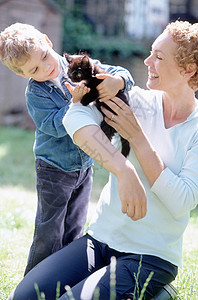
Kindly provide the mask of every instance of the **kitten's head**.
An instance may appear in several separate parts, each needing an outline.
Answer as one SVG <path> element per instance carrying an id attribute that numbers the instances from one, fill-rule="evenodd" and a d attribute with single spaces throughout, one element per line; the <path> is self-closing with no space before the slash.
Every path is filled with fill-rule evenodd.
<path id="1" fill-rule="evenodd" d="M 74 82 L 79 82 L 83 80 L 87 81 L 88 80 L 92 77 L 93 73 L 93 67 L 88 56 L 86 55 L 79 56 L 73 57 L 65 53 L 64 55 L 69 64 L 68 67 L 68 77 Z"/>

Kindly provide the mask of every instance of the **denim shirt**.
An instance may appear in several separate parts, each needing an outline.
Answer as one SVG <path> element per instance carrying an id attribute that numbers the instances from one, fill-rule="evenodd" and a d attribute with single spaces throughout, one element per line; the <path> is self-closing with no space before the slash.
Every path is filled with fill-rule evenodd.
<path id="1" fill-rule="evenodd" d="M 64 94 L 59 87 L 58 87 L 51 81 L 40 82 L 30 79 L 26 91 L 26 100 L 28 111 L 36 126 L 35 136 L 34 151 L 35 158 L 39 158 L 56 167 L 68 172 L 80 170 L 85 170 L 93 164 L 93 159 L 90 157 L 76 145 L 75 145 L 62 124 L 62 120 L 69 107 L 72 98 L 70 93 Z M 125 81 L 125 90 L 127 91 L 131 90 L 133 84 L 133 80 L 129 72 L 125 69 L 121 67 L 115 67 L 101 64 L 97 61 L 94 61 L 101 67 L 113 75 L 117 74 L 123 77 Z M 67 63 L 63 57 L 59 56 L 60 62 L 63 68 L 66 68 Z"/>

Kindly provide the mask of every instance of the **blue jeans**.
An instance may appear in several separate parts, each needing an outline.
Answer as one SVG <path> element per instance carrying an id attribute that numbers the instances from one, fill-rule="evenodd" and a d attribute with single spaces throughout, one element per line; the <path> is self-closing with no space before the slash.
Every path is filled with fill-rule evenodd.
<path id="1" fill-rule="evenodd" d="M 36 159 L 37 185 L 38 203 L 35 224 L 35 228 L 33 240 L 30 250 L 25 273 L 26 274 L 36 265 L 46 257 L 83 235 L 84 227 L 86 220 L 89 200 L 92 182 L 92 169 L 90 168 L 85 171 L 65 172 L 47 163 L 40 159 Z"/>
<path id="2" fill-rule="evenodd" d="M 116 270 L 114 273 L 116 276 L 116 285 L 115 287 L 116 299 L 133 299 L 133 293 L 138 298 L 145 282 L 149 276 L 151 272 L 154 272 L 152 277 L 148 284 L 143 299 L 150 299 L 166 284 L 174 280 L 177 274 L 177 267 L 167 261 L 155 256 L 123 253 L 110 248 L 105 244 L 98 241 L 87 235 L 85 235 L 52 255 L 45 259 L 26 275 L 9 299 L 20 300 L 37 300 L 34 284 L 37 283 L 40 292 L 44 293 L 47 300 L 55 300 L 57 283 L 60 282 L 60 293 L 59 300 L 71 299 L 65 290 L 66 284 L 70 286 L 75 300 L 92 300 L 94 292 L 98 287 L 100 293 L 99 300 L 110 300 L 110 286 L 111 266 L 110 264 L 112 255 L 116 258 Z"/>

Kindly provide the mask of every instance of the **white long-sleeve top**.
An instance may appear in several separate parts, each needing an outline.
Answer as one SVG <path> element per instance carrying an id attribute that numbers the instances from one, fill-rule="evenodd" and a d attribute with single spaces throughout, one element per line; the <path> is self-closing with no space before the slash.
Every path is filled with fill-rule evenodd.
<path id="1" fill-rule="evenodd" d="M 164 124 L 162 100 L 162 92 L 146 90 L 135 87 L 129 92 L 131 109 L 132 109 L 139 121 L 145 134 L 167 167 L 160 175 L 151 187 L 134 153 L 132 147 L 128 158 L 133 164 L 145 188 L 147 197 L 147 213 L 145 217 L 137 221 L 134 221 L 121 212 L 121 204 L 118 192 L 118 186 L 116 177 L 110 173 L 109 179 L 100 196 L 94 216 L 93 216 L 87 232 L 96 239 L 121 252 L 154 255 L 166 260 L 182 268 L 182 237 L 189 220 L 190 212 L 198 203 L 198 107 L 193 111 L 187 120 L 170 128 L 166 129 Z M 94 105 L 85 107 L 81 105 L 72 105 L 63 120 L 63 123 L 72 138 L 77 130 L 87 125 L 99 125 L 102 119 L 102 115 Z"/>

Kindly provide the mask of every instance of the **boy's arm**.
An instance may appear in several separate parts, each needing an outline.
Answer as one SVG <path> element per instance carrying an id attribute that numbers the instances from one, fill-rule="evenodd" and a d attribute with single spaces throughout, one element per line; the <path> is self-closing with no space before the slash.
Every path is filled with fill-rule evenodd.
<path id="1" fill-rule="evenodd" d="M 123 88 L 122 88 L 124 92 L 127 92 L 131 90 L 134 84 L 134 81 L 129 71 L 126 69 L 120 66 L 115 66 L 104 64 L 97 60 L 93 60 L 93 62 L 99 66 L 100 68 L 104 69 L 104 71 L 109 73 L 109 74 L 113 76 L 117 76 L 121 77 L 124 81 L 125 84 L 124 84 Z"/>
<path id="2" fill-rule="evenodd" d="M 105 102 L 115 97 L 119 91 L 124 90 L 125 84 L 125 82 L 123 78 L 118 75 L 112 76 L 114 75 L 104 74 L 98 74 L 96 77 L 99 79 L 103 79 L 103 80 L 97 87 L 97 88 L 99 95 L 100 101 Z"/>
<path id="3" fill-rule="evenodd" d="M 101 74 L 97 75 L 97 78 L 102 79 L 104 80 L 97 86 L 97 89 L 99 93 L 100 100 L 105 102 L 106 101 L 111 99 L 115 97 L 120 90 L 127 92 L 131 90 L 134 83 L 133 79 L 129 71 L 122 67 L 118 66 L 114 66 L 103 64 L 96 60 L 92 61 L 96 64 L 106 72 L 110 73 L 108 74 Z"/>
<path id="4" fill-rule="evenodd" d="M 38 86 L 34 85 L 33 89 L 27 89 L 26 94 L 26 101 L 29 114 L 34 122 L 38 129 L 46 134 L 59 138 L 68 135 L 62 123 L 62 120 L 65 114 L 69 107 L 69 105 L 62 106 L 61 101 L 63 99 L 60 99 L 60 107 L 58 107 L 56 103 L 51 99 L 50 100 L 47 92 L 43 90 Z"/>

